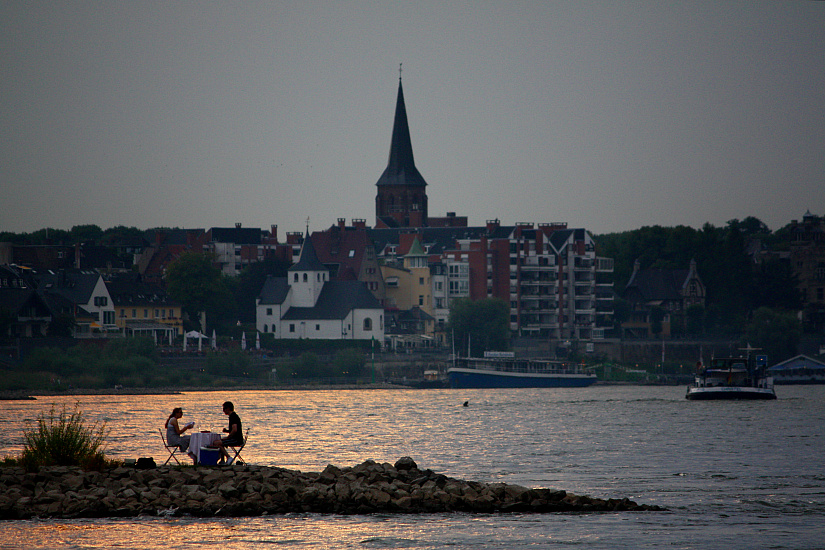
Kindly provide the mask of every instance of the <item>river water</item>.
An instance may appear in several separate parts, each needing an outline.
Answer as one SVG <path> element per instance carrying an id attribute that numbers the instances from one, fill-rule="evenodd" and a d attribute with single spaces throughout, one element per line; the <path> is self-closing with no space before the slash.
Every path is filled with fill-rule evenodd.
<path id="1" fill-rule="evenodd" d="M 401 456 L 411 456 L 420 466 L 457 478 L 563 489 L 602 498 L 624 498 L 668 508 L 667 512 L 568 514 L 453 514 L 342 516 L 310 514 L 223 519 L 145 517 L 136 519 L 11 521 L 0 523 L 0 549 L 166 548 L 215 545 L 225 549 L 274 548 L 526 549 L 582 547 L 600 549 L 645 548 L 808 549 L 825 547 L 825 386 L 779 386 L 779 400 L 767 402 L 696 402 L 684 400 L 684 387 L 598 386 L 578 389 L 457 390 L 371 390 L 196 392 L 178 395 L 43 397 L 27 402 L 6 402 L 0 416 L 4 454 L 14 455 L 22 449 L 22 429 L 53 405 L 79 406 L 88 422 L 105 422 L 110 431 L 106 451 L 110 458 L 165 457 L 158 431 L 173 406 L 184 407 L 184 421 L 195 420 L 197 429 L 219 430 L 227 423 L 220 404 L 230 398 L 251 435 L 243 456 L 251 463 L 318 472 L 328 464 L 351 467 L 368 459 L 393 463 Z"/>

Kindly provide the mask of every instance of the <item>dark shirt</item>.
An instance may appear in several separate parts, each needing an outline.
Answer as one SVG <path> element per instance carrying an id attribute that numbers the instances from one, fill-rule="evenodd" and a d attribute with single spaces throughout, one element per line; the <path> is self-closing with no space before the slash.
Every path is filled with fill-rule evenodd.
<path id="1" fill-rule="evenodd" d="M 228 415 L 229 425 L 229 429 L 231 432 L 233 424 L 237 426 L 236 432 L 232 435 L 227 437 L 224 441 L 233 441 L 242 442 L 243 439 L 242 424 L 241 420 L 237 413 L 233 411 Z"/>

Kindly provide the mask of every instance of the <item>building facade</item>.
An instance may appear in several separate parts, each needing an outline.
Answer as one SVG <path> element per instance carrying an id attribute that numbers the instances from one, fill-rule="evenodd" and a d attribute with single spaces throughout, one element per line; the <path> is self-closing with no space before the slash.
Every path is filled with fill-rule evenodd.
<path id="1" fill-rule="evenodd" d="M 800 222 L 794 219 L 790 225 L 791 242 L 789 255 L 792 272 L 795 276 L 803 310 L 803 319 L 811 332 L 822 332 L 825 328 L 825 219 L 807 212 Z"/>
<path id="2" fill-rule="evenodd" d="M 300 260 L 289 268 L 287 277 L 268 277 L 256 301 L 256 329 L 263 333 L 272 333 L 278 339 L 329 339 L 376 340 L 383 343 L 384 333 L 384 312 L 382 306 L 362 282 L 355 280 L 331 280 L 328 269 L 318 258 L 308 233 L 301 248 Z"/>

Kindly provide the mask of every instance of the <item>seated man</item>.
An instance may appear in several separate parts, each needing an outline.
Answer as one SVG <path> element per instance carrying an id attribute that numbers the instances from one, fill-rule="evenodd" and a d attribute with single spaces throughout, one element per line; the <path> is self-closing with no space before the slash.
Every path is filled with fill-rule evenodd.
<path id="1" fill-rule="evenodd" d="M 226 437 L 221 439 L 217 444 L 219 446 L 223 464 L 231 465 L 235 459 L 230 458 L 225 448 L 227 446 L 239 446 L 243 444 L 242 424 L 239 416 L 234 410 L 234 405 L 230 400 L 223 403 L 223 411 L 229 418 L 229 427 L 223 429 L 223 433 L 227 433 Z"/>

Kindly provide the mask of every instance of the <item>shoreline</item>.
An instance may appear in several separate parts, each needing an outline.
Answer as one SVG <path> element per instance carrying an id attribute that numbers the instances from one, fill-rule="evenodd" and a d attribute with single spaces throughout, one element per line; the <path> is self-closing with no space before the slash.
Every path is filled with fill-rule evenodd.
<path id="1" fill-rule="evenodd" d="M 408 390 L 453 389 L 448 386 L 443 388 L 417 388 L 412 386 L 386 383 L 372 383 L 368 384 L 298 384 L 287 386 L 273 386 L 261 385 L 235 386 L 227 388 L 203 387 L 161 388 L 135 388 L 75 389 L 67 391 L 27 390 L 14 390 L 0 391 L 0 401 L 12 401 L 35 400 L 39 398 L 96 395 L 176 395 L 193 392 L 250 391 L 318 391 L 341 390 Z M 617 381 L 598 381 L 592 386 L 681 386 L 672 384 L 657 384 Z"/>
<path id="2" fill-rule="evenodd" d="M 148 516 L 247 517 L 272 514 L 309 513 L 352 515 L 383 513 L 404 514 L 437 513 L 571 513 L 667 511 L 659 506 L 641 505 L 626 498 L 606 499 L 575 495 L 562 490 L 526 487 L 502 483 L 483 483 L 451 478 L 428 469 L 422 471 L 410 457 L 401 457 L 394 465 L 368 460 L 356 466 L 340 468 L 330 464 L 320 473 L 307 473 L 275 467 L 250 465 L 181 467 L 163 466 L 145 469 L 117 466 L 97 471 L 84 471 L 78 467 L 60 466 L 44 467 L 35 472 L 26 472 L 22 467 L 0 467 L 0 520 L 59 518 L 63 519 Z"/>

